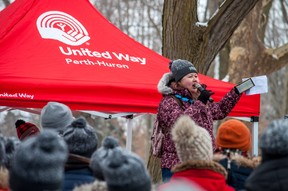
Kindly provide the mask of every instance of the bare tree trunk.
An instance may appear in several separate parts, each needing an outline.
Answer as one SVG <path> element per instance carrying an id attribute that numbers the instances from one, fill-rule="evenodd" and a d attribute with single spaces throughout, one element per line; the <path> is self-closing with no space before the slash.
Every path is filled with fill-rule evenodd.
<path id="1" fill-rule="evenodd" d="M 179 1 L 175 0 L 164 0 L 163 19 L 163 55 L 171 59 L 181 58 L 186 59 L 192 62 L 202 74 L 206 74 L 211 64 L 215 57 L 229 39 L 241 22 L 259 0 L 227 0 L 223 2 L 214 16 L 209 20 L 208 25 L 199 23 L 197 13 L 197 0 L 183 0 Z"/>

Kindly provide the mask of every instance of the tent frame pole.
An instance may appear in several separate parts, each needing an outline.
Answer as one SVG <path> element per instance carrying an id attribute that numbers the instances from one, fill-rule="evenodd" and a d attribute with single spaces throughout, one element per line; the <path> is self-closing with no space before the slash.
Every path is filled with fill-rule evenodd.
<path id="1" fill-rule="evenodd" d="M 133 119 L 129 118 L 127 120 L 127 135 L 126 146 L 126 150 L 130 152 L 132 151 L 132 120 Z"/>
<path id="2" fill-rule="evenodd" d="M 251 152 L 252 156 L 258 156 L 259 153 L 258 148 L 258 137 L 259 129 L 258 131 L 259 127 L 259 117 L 255 116 L 251 116 L 253 117 L 231 117 L 234 118 L 245 121 L 252 122 L 253 124 L 251 131 L 252 144 L 252 148 Z"/>

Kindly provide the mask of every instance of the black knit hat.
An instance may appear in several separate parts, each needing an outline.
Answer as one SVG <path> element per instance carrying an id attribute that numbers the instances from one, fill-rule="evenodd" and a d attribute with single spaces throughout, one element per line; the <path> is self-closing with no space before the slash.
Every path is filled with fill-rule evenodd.
<path id="1" fill-rule="evenodd" d="M 65 128 L 64 132 L 63 133 L 63 137 L 67 144 L 68 145 L 69 153 L 75 154 L 90 158 L 93 153 L 97 148 L 98 144 L 98 140 L 97 136 L 96 131 L 94 128 L 87 124 L 86 120 L 82 117 L 80 117 L 72 122 L 72 124 Z"/>
<path id="2" fill-rule="evenodd" d="M 49 130 L 44 130 L 43 132 L 22 142 L 17 148 L 14 155 L 9 175 L 9 180 L 10 186 L 13 191 L 21 191 L 25 190 L 34 191 L 42 191 L 46 190 L 53 191 L 57 191 L 62 189 L 62 183 L 64 176 L 64 165 L 67 159 L 68 152 L 66 143 L 64 141 L 56 132 Z"/>
<path id="3" fill-rule="evenodd" d="M 176 82 L 180 81 L 184 76 L 190 73 L 198 73 L 194 65 L 190 62 L 186 60 L 177 59 L 177 60 L 172 61 L 172 63 L 170 69 L 172 73 L 173 77 L 174 77 Z"/>
<path id="4" fill-rule="evenodd" d="M 124 152 L 126 150 L 114 149 L 110 156 L 106 158 L 106 159 L 103 163 L 102 169 L 109 191 L 151 191 L 151 180 L 147 170 L 142 160 L 136 155 L 130 152 Z"/>

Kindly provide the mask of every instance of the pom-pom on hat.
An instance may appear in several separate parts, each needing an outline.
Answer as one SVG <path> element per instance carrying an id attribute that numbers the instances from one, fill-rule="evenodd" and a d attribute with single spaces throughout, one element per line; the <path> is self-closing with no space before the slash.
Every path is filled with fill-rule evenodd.
<path id="1" fill-rule="evenodd" d="M 17 133 L 18 138 L 22 141 L 23 140 L 31 136 L 38 134 L 40 132 L 38 128 L 39 127 L 35 127 L 37 126 L 33 124 L 20 119 L 15 122 L 15 125 Z"/>
<path id="2" fill-rule="evenodd" d="M 224 122 L 219 126 L 216 138 L 216 143 L 217 147 L 219 147 L 227 149 L 238 149 L 244 152 L 248 152 L 251 147 L 251 137 L 250 132 L 247 126 L 242 122 L 238 120 L 234 119 L 230 119 Z"/>
<path id="3" fill-rule="evenodd" d="M 102 143 L 102 146 L 95 151 L 92 156 L 90 162 L 90 168 L 92 169 L 94 177 L 98 179 L 99 180 L 104 180 L 103 172 L 102 169 L 102 165 L 103 161 L 105 161 L 107 157 L 111 157 L 111 154 L 115 148 L 121 150 L 121 147 L 119 145 L 118 140 L 111 136 L 106 136 L 108 137 L 105 137 Z"/>
<path id="4" fill-rule="evenodd" d="M 98 140 L 97 136 L 96 131 L 93 127 L 89 126 L 84 118 L 80 117 L 72 122 L 64 131 L 63 133 L 63 137 L 67 144 L 68 145 L 69 153 L 78 155 L 90 158 L 93 153 L 97 148 L 98 144 Z"/>
<path id="5" fill-rule="evenodd" d="M 57 191 L 62 189 L 62 183 L 64 176 L 64 165 L 67 159 L 67 146 L 65 142 L 56 132 L 49 130 L 44 130 L 38 135 L 25 140 L 16 148 L 15 154 L 12 160 L 12 164 L 9 173 L 9 181 L 11 190 L 16 191 L 24 191 L 22 190 L 37 191 L 42 190 Z"/>
<path id="6" fill-rule="evenodd" d="M 180 81 L 184 76 L 190 73 L 198 73 L 194 65 L 190 62 L 186 60 L 176 59 L 178 60 L 173 60 L 170 66 L 170 71 L 171 69 L 172 74 L 175 79 L 176 82 Z"/>
<path id="7" fill-rule="evenodd" d="M 74 119 L 72 112 L 68 106 L 64 104 L 56 102 L 49 102 L 42 108 L 40 116 L 41 126 L 43 129 L 47 128 L 55 130 L 59 133 L 62 134 L 63 130 L 69 125 L 71 124 Z"/>
<path id="8" fill-rule="evenodd" d="M 207 130 L 197 125 L 189 116 L 186 115 L 180 116 L 177 121 L 176 121 L 173 128 L 172 129 L 172 138 L 175 144 L 176 149 L 178 157 L 179 157 L 180 161 L 184 162 L 188 160 L 212 160 L 213 153 L 212 142 L 211 136 L 209 134 Z"/>
<path id="9" fill-rule="evenodd" d="M 124 152 L 123 150 L 115 149 L 111 152 L 111 156 L 107 157 L 102 166 L 103 172 L 109 191 L 151 191 L 151 180 L 147 170 L 142 160 L 136 155 L 132 153 Z"/>
<path id="10" fill-rule="evenodd" d="M 288 154 L 288 120 L 286 119 L 279 119 L 271 122 L 264 130 L 261 136 L 259 141 L 259 145 L 262 151 L 263 159 L 267 156 L 271 158 L 280 158 L 283 156 L 287 156 Z"/>

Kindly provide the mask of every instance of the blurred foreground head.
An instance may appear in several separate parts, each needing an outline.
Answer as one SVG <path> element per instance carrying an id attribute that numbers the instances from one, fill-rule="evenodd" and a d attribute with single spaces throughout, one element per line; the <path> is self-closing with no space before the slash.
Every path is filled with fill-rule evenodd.
<path id="1" fill-rule="evenodd" d="M 259 145 L 262 151 L 262 160 L 264 161 L 288 156 L 288 120 L 286 119 L 279 119 L 271 122 L 263 132 L 259 142 Z"/>
<path id="2" fill-rule="evenodd" d="M 17 148 L 14 155 L 11 166 L 9 180 L 10 186 L 13 191 L 21 191 L 25 190 L 34 191 L 57 191 L 62 189 L 62 181 L 64 177 L 64 165 L 67 159 L 68 152 L 66 143 L 56 132 L 49 130 L 44 130 L 41 133 L 22 142 Z"/>

